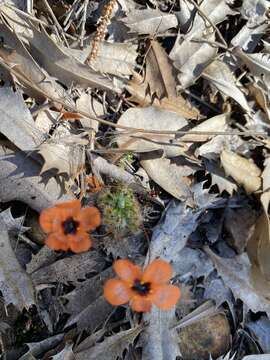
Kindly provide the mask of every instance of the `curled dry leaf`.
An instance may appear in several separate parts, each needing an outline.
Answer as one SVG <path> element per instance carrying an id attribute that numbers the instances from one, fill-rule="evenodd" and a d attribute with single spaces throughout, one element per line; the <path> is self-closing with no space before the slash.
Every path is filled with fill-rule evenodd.
<path id="1" fill-rule="evenodd" d="M 30 278 L 25 271 L 20 265 L 14 253 L 10 243 L 7 229 L 4 223 L 1 220 L 0 225 L 0 244 L 1 248 L 0 257 L 0 286 L 6 305 L 12 304 L 16 307 L 21 311 L 25 308 L 29 309 L 30 306 L 36 304 L 34 287 L 32 282 Z"/>
<path id="2" fill-rule="evenodd" d="M 224 169 L 227 176 L 231 176 L 238 184 L 238 185 L 242 185 L 245 189 L 247 193 L 252 193 L 260 189 L 261 185 L 261 170 L 257 166 L 252 159 L 247 159 L 231 151 L 223 150 L 220 156 L 221 164 Z"/>

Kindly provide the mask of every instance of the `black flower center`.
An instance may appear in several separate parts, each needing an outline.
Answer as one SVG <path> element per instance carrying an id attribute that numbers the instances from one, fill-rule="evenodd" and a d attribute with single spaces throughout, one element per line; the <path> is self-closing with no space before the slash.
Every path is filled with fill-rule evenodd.
<path id="1" fill-rule="evenodd" d="M 134 281 L 134 286 L 133 284 L 132 290 L 133 290 L 138 293 L 138 294 L 143 296 L 147 295 L 150 291 L 151 285 L 149 282 L 145 283 L 141 283 L 141 281 L 137 279 L 137 280 Z"/>
<path id="2" fill-rule="evenodd" d="M 62 223 L 63 228 L 64 232 L 65 235 L 72 234 L 76 234 L 79 224 L 80 223 L 76 221 L 71 217 L 70 217 Z"/>

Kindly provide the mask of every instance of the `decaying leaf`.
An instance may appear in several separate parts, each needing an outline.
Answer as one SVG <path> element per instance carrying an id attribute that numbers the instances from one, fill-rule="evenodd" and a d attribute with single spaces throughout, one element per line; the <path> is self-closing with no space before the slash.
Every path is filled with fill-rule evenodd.
<path id="1" fill-rule="evenodd" d="M 2 293 L 4 297 L 6 306 L 12 304 L 16 307 L 21 311 L 25 308 L 29 309 L 29 307 L 36 304 L 35 293 L 33 284 L 30 278 L 25 271 L 20 265 L 16 257 L 10 244 L 7 228 L 1 220 L 0 229 L 0 243 L 1 247 L 0 258 L 0 288 Z"/>
<path id="2" fill-rule="evenodd" d="M 231 151 L 223 150 L 220 157 L 221 161 L 221 164 L 224 169 L 227 176 L 231 176 L 238 184 L 238 185 L 242 185 L 245 189 L 247 193 L 251 193 L 256 191 L 260 189 L 261 185 L 261 170 L 257 166 L 252 159 L 247 159 Z"/>

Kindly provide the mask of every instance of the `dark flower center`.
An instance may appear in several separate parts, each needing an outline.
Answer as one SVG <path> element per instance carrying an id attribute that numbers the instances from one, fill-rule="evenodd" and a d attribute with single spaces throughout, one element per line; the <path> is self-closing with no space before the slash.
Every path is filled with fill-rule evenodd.
<path id="1" fill-rule="evenodd" d="M 64 232 L 65 235 L 72 234 L 76 234 L 79 224 L 80 223 L 76 221 L 71 217 L 70 217 L 62 223 L 63 228 Z"/>
<path id="2" fill-rule="evenodd" d="M 134 281 L 134 285 L 133 285 L 132 289 L 140 295 L 144 296 L 148 294 L 150 290 L 151 286 L 151 284 L 149 282 L 145 283 L 141 283 L 141 281 L 137 279 L 137 280 Z"/>

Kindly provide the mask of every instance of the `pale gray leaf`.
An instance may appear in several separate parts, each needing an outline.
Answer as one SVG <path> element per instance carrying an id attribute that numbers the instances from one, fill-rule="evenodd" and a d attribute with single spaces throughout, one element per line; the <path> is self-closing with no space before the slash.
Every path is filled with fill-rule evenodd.
<path id="1" fill-rule="evenodd" d="M 244 95 L 241 91 L 236 85 L 236 80 L 230 69 L 227 64 L 220 60 L 214 60 L 204 71 L 203 76 L 212 84 L 222 93 L 228 97 L 230 97 L 242 106 L 245 111 L 250 112 L 250 108 Z"/>
<path id="2" fill-rule="evenodd" d="M 134 343 L 134 341 L 143 329 L 139 326 L 128 330 L 121 331 L 117 334 L 111 336 L 104 339 L 104 341 L 95 345 L 95 346 L 83 351 L 76 353 L 75 351 L 76 360 L 115 360 L 122 357 L 124 350 Z"/>
<path id="3" fill-rule="evenodd" d="M 185 200 L 189 204 L 193 204 L 192 197 L 192 193 L 187 183 L 183 178 L 192 175 L 197 169 L 193 169 L 187 165 L 181 165 L 174 163 L 168 159 L 164 158 L 159 158 L 157 159 L 141 160 L 141 164 L 147 173 L 149 177 L 157 183 L 161 187 L 166 191 L 179 200 Z"/>
<path id="4" fill-rule="evenodd" d="M 9 150 L 5 151 L 0 147 L 0 165 L 1 169 L 0 182 L 0 199 L 2 202 L 6 202 L 14 200 L 18 200 L 27 204 L 35 210 L 39 211 L 43 209 L 54 205 L 58 201 L 63 201 L 71 199 L 71 195 L 61 195 L 61 188 L 53 177 L 50 178 L 46 185 L 42 183 L 42 179 L 39 175 L 40 167 L 33 159 L 23 153 L 17 151 L 16 154 L 12 151 Z"/>
<path id="5" fill-rule="evenodd" d="M 172 59 L 174 66 L 181 72 L 178 74 L 178 78 L 182 87 L 185 88 L 193 84 L 196 79 L 200 77 L 205 68 L 213 61 L 217 53 L 217 49 L 210 45 L 206 43 L 202 42 L 191 42 L 192 38 L 188 37 L 182 41 L 180 34 L 173 48 L 170 53 L 170 58 Z M 197 34 L 196 38 L 201 37 L 209 41 L 215 41 L 215 36 L 213 32 L 209 30 L 205 35 Z"/>
<path id="6" fill-rule="evenodd" d="M 122 19 L 123 23 L 128 26 L 131 32 L 135 32 L 139 34 L 148 34 L 152 35 L 164 32 L 169 29 L 177 27 L 178 23 L 176 16 L 174 14 L 162 13 L 161 11 L 152 9 L 146 9 L 144 10 L 135 10 L 128 14 L 128 16 Z"/>
<path id="7" fill-rule="evenodd" d="M 200 212 L 193 212 L 191 208 L 186 207 L 185 203 L 172 201 L 167 209 L 163 220 L 154 228 L 149 250 L 150 260 L 160 257 L 168 261 L 177 261 L 178 254 L 185 246 L 189 236 L 197 227 L 197 222 Z"/>
<path id="8" fill-rule="evenodd" d="M 34 150 L 44 139 L 43 134 L 36 128 L 35 123 L 33 119 L 29 110 L 25 104 L 21 93 L 18 91 L 14 92 L 11 87 L 2 87 L 0 90 L 0 109 L 1 113 L 0 132 L 4 135 L 14 144 L 20 149 L 24 151 L 29 150 Z"/>
<path id="9" fill-rule="evenodd" d="M 270 360 L 270 354 L 266 354 L 262 355 L 252 355 L 246 356 L 241 360 Z"/>
<path id="10" fill-rule="evenodd" d="M 4 223 L 8 231 L 9 232 L 14 234 L 23 233 L 29 229 L 28 227 L 24 227 L 23 224 L 24 220 L 24 216 L 14 218 L 11 212 L 11 208 L 7 208 L 7 209 L 1 212 L 0 215 L 0 221 Z"/>
<path id="11" fill-rule="evenodd" d="M 246 326 L 251 332 L 253 336 L 259 344 L 262 349 L 264 353 L 270 353 L 270 321 L 266 316 L 262 316 L 260 319 L 253 321 L 249 321 L 246 325 Z"/>
<path id="12" fill-rule="evenodd" d="M 26 343 L 29 349 L 19 360 L 29 360 L 30 356 L 37 356 L 43 353 L 44 353 L 58 345 L 64 338 L 64 334 L 59 334 L 48 338 L 39 342 Z"/>
<path id="13" fill-rule="evenodd" d="M 213 261 L 218 272 L 227 286 L 231 289 L 235 297 L 241 299 L 247 306 L 250 309 L 254 312 L 264 311 L 270 316 L 270 302 L 259 292 L 251 286 L 250 271 L 250 263 L 246 253 L 240 255 L 233 258 L 222 258 L 218 256 L 207 247 L 205 250 Z"/>
<path id="14" fill-rule="evenodd" d="M 151 315 L 145 315 L 143 320 L 149 321 L 149 324 L 145 330 L 142 336 L 143 349 L 142 354 L 142 360 L 174 360 L 181 355 L 176 339 L 176 334 L 174 334 L 174 330 L 169 330 L 172 321 L 174 320 L 175 314 L 175 308 L 168 311 L 162 311 L 154 306 Z"/>
<path id="15" fill-rule="evenodd" d="M 6 228 L 4 223 L 1 220 L 0 229 L 0 245 L 1 249 L 0 256 L 0 289 L 3 295 L 6 305 L 12 304 L 16 307 L 21 311 L 25 308 L 29 309 L 30 306 L 36 304 L 34 288 L 32 282 L 30 278 L 25 271 L 20 265 L 16 257 L 10 244 L 7 228 Z"/>
<path id="16" fill-rule="evenodd" d="M 85 280 L 90 274 L 96 273 L 102 270 L 105 264 L 105 262 L 98 253 L 94 251 L 79 254 L 75 254 L 70 257 L 58 260 L 51 264 L 47 266 L 41 268 L 31 274 L 32 280 L 35 285 L 41 284 L 45 284 L 55 282 L 66 284 L 73 283 L 73 284 L 80 283 L 81 280 Z"/>
<path id="17" fill-rule="evenodd" d="M 129 108 L 120 118 L 117 124 L 134 127 L 135 123 L 137 128 L 148 130 L 178 130 L 185 126 L 187 123 L 186 119 L 175 113 L 152 106 L 144 108 Z M 123 134 L 123 136 L 119 130 L 119 134 L 117 141 L 119 147 L 123 147 L 135 151 L 151 151 L 161 149 L 163 149 L 168 157 L 176 156 L 183 153 L 182 147 L 178 145 L 165 145 L 164 143 L 168 144 L 170 139 L 175 139 L 174 135 L 145 134 L 133 132 L 128 136 Z M 145 139 L 149 139 L 151 141 L 143 140 Z"/>

